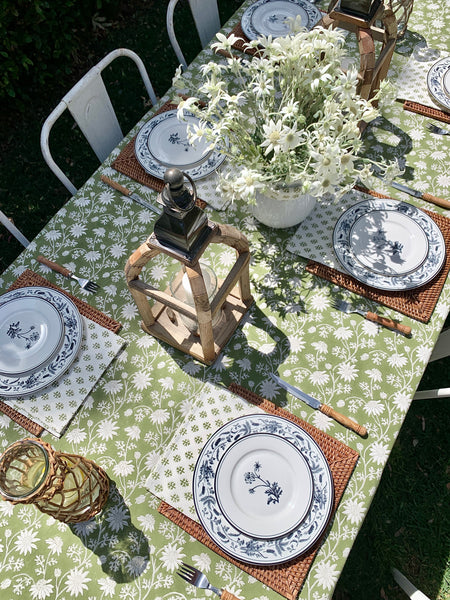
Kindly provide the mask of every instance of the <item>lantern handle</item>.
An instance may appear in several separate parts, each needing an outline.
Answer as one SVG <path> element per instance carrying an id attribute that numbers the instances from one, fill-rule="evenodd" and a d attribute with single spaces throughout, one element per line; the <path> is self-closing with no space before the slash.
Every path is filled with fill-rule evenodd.
<path id="1" fill-rule="evenodd" d="M 186 172 L 180 171 L 183 177 L 187 178 L 192 187 L 191 199 L 189 203 L 186 207 L 182 208 L 174 201 L 171 191 L 170 182 L 167 182 L 164 187 L 164 192 L 161 196 L 164 204 L 169 208 L 177 211 L 184 212 L 188 212 L 193 208 L 196 203 L 197 199 L 197 190 L 195 184 L 193 180 Z"/>

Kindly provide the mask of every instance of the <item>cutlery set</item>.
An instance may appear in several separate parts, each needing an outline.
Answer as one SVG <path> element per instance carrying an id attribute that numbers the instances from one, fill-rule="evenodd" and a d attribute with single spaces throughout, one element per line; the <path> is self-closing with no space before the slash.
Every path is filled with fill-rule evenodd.
<path id="1" fill-rule="evenodd" d="M 389 318 L 381 316 L 373 312 L 360 309 L 354 307 L 348 302 L 344 300 L 333 297 L 332 302 L 333 308 L 348 314 L 353 313 L 359 314 L 368 320 L 379 324 L 392 330 L 397 331 L 407 336 L 411 336 L 411 327 L 402 324 Z"/>

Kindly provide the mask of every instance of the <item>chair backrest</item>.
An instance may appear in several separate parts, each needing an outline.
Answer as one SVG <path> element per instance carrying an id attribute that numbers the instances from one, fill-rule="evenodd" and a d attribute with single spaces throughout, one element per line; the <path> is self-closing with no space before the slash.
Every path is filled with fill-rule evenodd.
<path id="1" fill-rule="evenodd" d="M 221 27 L 219 14 L 217 0 L 188 0 L 198 33 L 202 47 L 205 47 L 212 39 Z M 174 10 L 178 0 L 170 0 L 167 10 L 166 21 L 169 38 L 178 60 L 184 69 L 188 66 L 176 37 L 174 29 Z"/>
<path id="2" fill-rule="evenodd" d="M 30 243 L 29 241 L 19 230 L 8 218 L 0 209 L 0 221 L 21 244 L 26 248 Z"/>
<path id="3" fill-rule="evenodd" d="M 44 158 L 50 168 L 70 192 L 74 194 L 78 190 L 55 162 L 50 152 L 49 143 L 50 130 L 59 117 L 68 109 L 95 153 L 100 162 L 104 161 L 114 148 L 123 138 L 123 134 L 109 96 L 101 76 L 102 70 L 118 57 L 125 56 L 133 60 L 138 68 L 151 102 L 155 104 L 157 99 L 145 67 L 140 57 L 132 51 L 124 48 L 120 48 L 111 52 L 96 65 L 90 69 L 66 95 L 47 118 L 42 128 L 40 142 Z"/>

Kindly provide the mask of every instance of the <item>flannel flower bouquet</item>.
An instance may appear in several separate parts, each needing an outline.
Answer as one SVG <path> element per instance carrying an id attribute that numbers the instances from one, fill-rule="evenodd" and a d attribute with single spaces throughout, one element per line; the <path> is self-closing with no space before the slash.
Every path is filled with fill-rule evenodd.
<path id="1" fill-rule="evenodd" d="M 357 156 L 362 144 L 359 126 L 361 121 L 370 122 L 379 115 L 372 101 L 381 99 L 385 91 L 383 87 L 371 102 L 357 95 L 358 72 L 355 66 L 345 71 L 340 66 L 345 54 L 342 33 L 318 27 L 309 31 L 296 27 L 293 23 L 293 35 L 274 39 L 262 37 L 249 43 L 250 48 L 260 49 L 259 53 L 250 59 L 232 55 L 223 63 L 210 62 L 202 66 L 203 83 L 199 89 L 205 108 L 195 96 L 178 102 L 178 119 L 187 111 L 200 118 L 199 126 L 189 126 L 188 136 L 193 145 L 199 138 L 209 142 L 209 148 L 219 147 L 229 158 L 234 166 L 233 172 L 219 177 L 219 191 L 232 202 L 238 198 L 255 205 L 255 191 L 295 187 L 299 194 L 309 194 L 317 197 L 329 193 L 340 196 L 353 186 L 358 179 L 365 183 L 372 180 L 372 161 Z M 228 38 L 219 33 L 211 48 L 231 53 L 233 44 L 237 38 L 232 35 Z M 388 179 L 399 173 L 396 163 L 389 165 L 376 163 L 378 170 Z M 184 87 L 180 68 L 174 79 L 175 87 Z"/>

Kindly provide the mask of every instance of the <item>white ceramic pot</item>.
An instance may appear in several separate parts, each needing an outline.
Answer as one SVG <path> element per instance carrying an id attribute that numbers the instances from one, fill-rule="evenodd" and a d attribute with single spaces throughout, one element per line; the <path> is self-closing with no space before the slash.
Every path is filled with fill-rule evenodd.
<path id="1" fill-rule="evenodd" d="M 267 190 L 264 194 L 258 191 L 256 193 L 256 205 L 251 207 L 253 215 L 259 222 L 270 227 L 277 228 L 287 228 L 298 224 L 304 220 L 312 211 L 316 204 L 316 198 L 307 194 L 300 194 L 296 188 L 290 188 L 279 190 Z"/>

